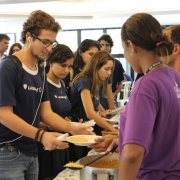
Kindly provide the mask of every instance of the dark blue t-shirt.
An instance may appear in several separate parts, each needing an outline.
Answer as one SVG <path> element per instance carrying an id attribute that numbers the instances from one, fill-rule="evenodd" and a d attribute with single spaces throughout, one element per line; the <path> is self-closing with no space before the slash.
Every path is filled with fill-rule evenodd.
<path id="1" fill-rule="evenodd" d="M 13 106 L 13 112 L 20 117 L 29 124 L 39 128 L 39 122 L 40 118 L 39 111 L 37 111 L 40 102 L 48 101 L 49 100 L 47 84 L 45 80 L 44 84 L 42 76 L 38 71 L 38 67 L 36 71 L 32 71 L 23 64 L 23 75 L 22 84 L 19 89 L 17 94 L 15 94 L 15 86 L 17 71 L 15 64 L 12 60 L 7 57 L 0 63 L 0 106 Z M 17 148 L 17 149 L 23 153 L 28 155 L 37 156 L 37 146 L 35 140 L 24 136 L 11 143 Z M 21 136 L 20 135 L 12 131 L 8 128 L 1 124 L 0 125 L 0 143 L 4 142 L 11 141 Z M 43 89 L 43 83 L 44 85 L 44 92 Z M 40 98 L 42 94 L 42 99 Z"/>
<path id="2" fill-rule="evenodd" d="M 122 81 L 124 80 L 123 71 L 122 65 L 121 62 L 116 59 L 115 60 L 115 67 L 113 72 L 113 76 L 112 80 L 113 78 L 112 89 L 113 94 L 114 93 L 117 87 L 117 84 Z"/>
<path id="3" fill-rule="evenodd" d="M 90 92 L 91 88 L 91 82 L 88 77 L 83 77 L 79 79 L 71 86 L 71 87 L 69 99 L 71 103 L 72 107 L 71 112 L 68 114 L 71 116 L 75 115 L 76 116 L 79 118 L 83 118 L 84 122 L 85 121 L 89 120 L 86 114 L 82 103 L 81 96 L 80 94 L 82 89 L 88 89 Z M 99 100 L 95 98 L 92 98 L 93 103 L 94 107 L 95 110 L 97 108 L 99 104 Z"/>
<path id="4" fill-rule="evenodd" d="M 108 102 L 107 101 L 107 97 L 104 97 L 103 94 L 102 96 L 103 86 L 101 86 L 99 91 L 99 95 L 100 103 L 105 110 L 109 109 Z M 112 78 L 111 75 L 108 79 L 108 85 L 112 83 Z M 108 87 L 103 87 L 105 88 L 106 88 Z"/>
<path id="5" fill-rule="evenodd" d="M 61 116 L 61 117 L 65 118 L 69 113 L 71 109 L 71 104 L 65 92 L 65 86 L 61 80 L 61 83 L 58 85 L 54 83 L 49 79 L 47 79 L 48 83 L 49 97 L 50 97 L 51 107 L 53 111 L 54 112 Z"/>

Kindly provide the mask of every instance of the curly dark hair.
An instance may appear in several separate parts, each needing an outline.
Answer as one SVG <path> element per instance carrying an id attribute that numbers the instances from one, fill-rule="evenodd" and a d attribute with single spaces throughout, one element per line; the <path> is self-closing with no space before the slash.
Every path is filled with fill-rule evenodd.
<path id="1" fill-rule="evenodd" d="M 36 36 L 40 35 L 41 31 L 41 30 L 46 29 L 44 30 L 49 30 L 53 31 L 57 33 L 60 29 L 61 31 L 61 27 L 58 22 L 56 22 L 54 18 L 50 15 L 45 12 L 41 11 L 42 10 L 37 10 L 32 12 L 29 17 L 23 25 L 23 29 L 21 33 L 21 42 L 24 44 L 26 41 L 26 33 L 29 32 L 30 32 L 36 35 Z"/>

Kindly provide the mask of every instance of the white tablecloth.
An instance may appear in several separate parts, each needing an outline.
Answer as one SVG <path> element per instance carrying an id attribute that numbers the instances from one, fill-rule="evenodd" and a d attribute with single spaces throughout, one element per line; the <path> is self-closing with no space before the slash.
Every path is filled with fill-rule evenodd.
<path id="1" fill-rule="evenodd" d="M 75 171 L 73 170 L 66 169 L 63 171 L 59 174 L 57 175 L 59 176 L 55 176 L 57 177 L 53 180 L 80 180 L 80 171 L 78 170 Z"/>

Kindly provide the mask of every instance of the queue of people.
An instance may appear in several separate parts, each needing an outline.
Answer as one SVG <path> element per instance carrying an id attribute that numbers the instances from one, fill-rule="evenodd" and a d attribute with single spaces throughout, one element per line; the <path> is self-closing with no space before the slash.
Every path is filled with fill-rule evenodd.
<path id="1" fill-rule="evenodd" d="M 21 40 L 24 45 L 21 50 L 17 52 L 13 49 L 17 44 L 13 46 L 10 55 L 15 55 L 22 64 L 23 75 L 21 85 L 16 94 L 15 87 L 17 70 L 15 65 L 8 55 L 0 62 L 0 171 L 0 179 L 29 180 L 51 180 L 64 169 L 64 164 L 70 161 L 75 161 L 87 155 L 90 149 L 100 152 L 110 151 L 116 144 L 119 155 L 119 175 L 118 180 L 150 180 L 155 179 L 162 180 L 166 179 L 175 180 L 180 180 L 180 147 L 179 143 L 180 137 L 180 85 L 179 62 L 180 44 L 179 25 L 170 27 L 163 30 L 158 21 L 148 13 L 137 13 L 128 18 L 121 28 L 121 38 L 124 51 L 124 56 L 134 70 L 134 71 L 144 75 L 136 81 L 131 92 L 129 100 L 120 116 L 120 127 L 118 135 L 109 135 L 96 139 L 97 144 L 86 147 L 78 147 L 55 139 L 63 133 L 67 132 L 73 135 L 80 134 L 94 134 L 101 135 L 102 130 L 117 132 L 115 128 L 103 119 L 112 108 L 113 97 L 119 92 L 123 79 L 123 72 L 122 65 L 110 55 L 113 42 L 109 35 L 102 35 L 97 41 L 88 39 L 82 41 L 74 55 L 68 46 L 56 42 L 56 36 L 61 27 L 59 23 L 51 16 L 45 12 L 38 10 L 31 13 L 30 17 L 24 22 Z M 75 126 L 72 122 L 86 122 L 93 118 L 96 123 L 94 132 L 89 131 L 89 126 L 81 124 Z M 42 62 L 42 68 L 38 65 L 37 61 Z M 102 103 L 106 101 L 106 106 Z M 40 75 L 43 71 L 44 76 Z"/>

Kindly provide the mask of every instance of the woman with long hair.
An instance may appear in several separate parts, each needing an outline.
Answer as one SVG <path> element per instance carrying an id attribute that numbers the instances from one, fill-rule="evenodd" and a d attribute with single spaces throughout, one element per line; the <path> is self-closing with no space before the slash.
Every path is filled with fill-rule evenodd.
<path id="1" fill-rule="evenodd" d="M 70 92 L 70 94 L 69 98 L 71 102 L 72 108 L 70 113 L 68 114 L 71 116 L 75 115 L 76 117 L 81 118 L 85 121 L 87 121 L 93 118 L 97 125 L 108 131 L 117 131 L 114 127 L 102 118 L 101 115 L 106 117 L 106 113 L 105 111 L 100 114 L 99 114 L 94 110 L 97 109 L 102 108 L 101 104 L 99 102 L 99 87 L 104 85 L 103 92 L 104 97 L 106 94 L 106 85 L 105 81 L 107 81 L 109 76 L 110 76 L 114 68 L 114 58 L 108 53 L 104 51 L 99 51 L 93 55 L 91 59 L 86 65 L 83 69 L 73 80 Z M 78 148 L 77 152 L 74 156 L 76 160 L 88 154 L 86 153 L 88 152 L 80 152 L 80 148 Z"/>

